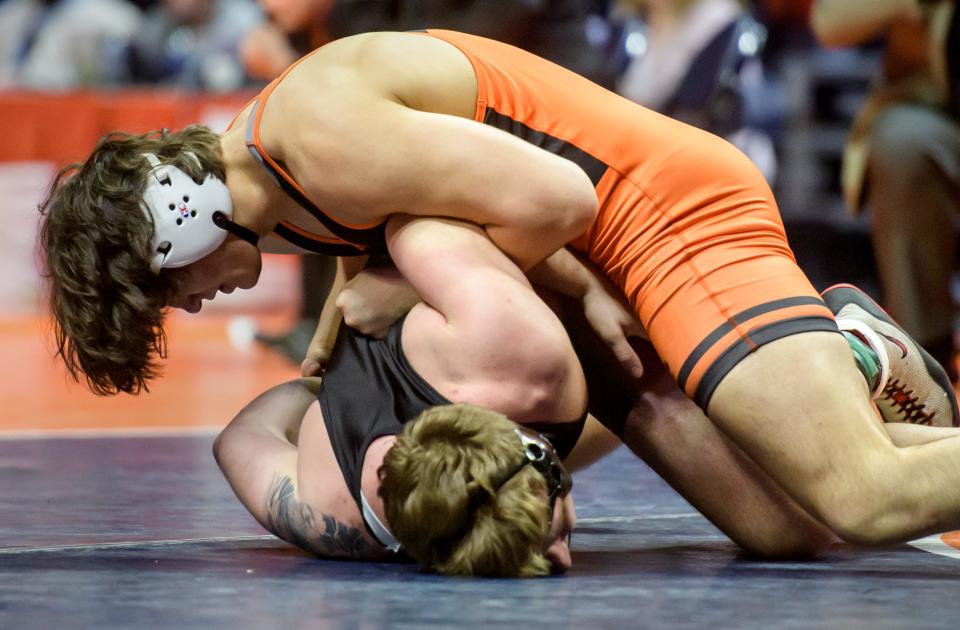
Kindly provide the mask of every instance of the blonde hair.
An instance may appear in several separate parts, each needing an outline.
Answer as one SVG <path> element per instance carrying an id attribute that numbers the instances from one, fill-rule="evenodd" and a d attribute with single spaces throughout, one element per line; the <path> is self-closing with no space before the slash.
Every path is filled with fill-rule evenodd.
<path id="1" fill-rule="evenodd" d="M 527 577 L 550 574 L 550 564 L 543 554 L 549 525 L 546 484 L 542 476 L 530 465 L 517 469 L 524 460 L 523 446 L 517 435 L 514 423 L 501 414 L 471 405 L 458 404 L 431 408 L 406 425 L 387 454 L 379 471 L 381 482 L 379 493 L 382 498 L 389 527 L 408 553 L 424 568 L 448 575 Z"/>

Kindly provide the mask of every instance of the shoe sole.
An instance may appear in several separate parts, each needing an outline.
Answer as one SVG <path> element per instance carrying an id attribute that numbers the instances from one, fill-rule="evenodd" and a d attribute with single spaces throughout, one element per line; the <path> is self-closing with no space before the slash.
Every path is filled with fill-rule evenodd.
<path id="1" fill-rule="evenodd" d="M 823 299 L 832 312 L 836 315 L 843 306 L 850 303 L 855 304 L 874 317 L 894 327 L 906 336 L 912 340 L 911 336 L 901 327 L 875 302 L 861 290 L 852 285 L 846 284 L 836 284 L 822 292 Z M 934 380 L 947 394 L 950 401 L 953 416 L 952 421 L 952 427 L 960 426 L 960 416 L 955 392 L 952 383 L 943 367 L 925 350 L 914 341 L 913 346 L 919 349 L 927 372 Z"/>

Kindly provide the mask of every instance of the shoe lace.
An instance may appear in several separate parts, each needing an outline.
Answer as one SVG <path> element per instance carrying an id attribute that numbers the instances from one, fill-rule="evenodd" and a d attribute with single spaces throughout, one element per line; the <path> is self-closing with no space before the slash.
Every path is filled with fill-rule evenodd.
<path id="1" fill-rule="evenodd" d="M 906 422 L 914 424 L 931 425 L 935 412 L 927 412 L 924 404 L 919 402 L 919 397 L 913 396 L 913 390 L 906 389 L 906 384 L 901 383 L 893 378 L 882 391 L 882 398 L 896 407 Z"/>

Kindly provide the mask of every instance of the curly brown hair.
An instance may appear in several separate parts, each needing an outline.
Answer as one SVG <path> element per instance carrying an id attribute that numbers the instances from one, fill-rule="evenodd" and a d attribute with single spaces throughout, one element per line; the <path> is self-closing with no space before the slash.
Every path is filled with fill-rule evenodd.
<path id="1" fill-rule="evenodd" d="M 379 472 L 381 485 L 379 490 L 390 529 L 407 553 L 426 569 L 449 575 L 528 577 L 550 574 L 550 563 L 543 554 L 550 518 L 545 479 L 531 466 L 518 468 L 525 456 L 513 422 L 501 414 L 473 405 L 457 404 L 430 408 L 404 426 L 395 443 L 386 454 Z"/>
<path id="2" fill-rule="evenodd" d="M 154 223 L 144 211 L 142 199 L 150 167 L 143 153 L 154 153 L 161 161 L 178 167 L 199 182 L 210 172 L 225 181 L 225 168 L 221 158 L 219 137 L 206 127 L 194 125 L 175 132 L 163 130 L 137 135 L 114 132 L 103 137 L 85 162 L 68 165 L 58 172 L 40 209 L 39 247 L 45 264 L 57 351 L 72 378 L 79 382 L 82 377 L 95 394 L 138 393 L 159 373 L 159 359 L 166 356 L 166 339 L 163 327 L 166 302 L 174 286 L 169 273 L 152 274 L 149 264 Z"/>

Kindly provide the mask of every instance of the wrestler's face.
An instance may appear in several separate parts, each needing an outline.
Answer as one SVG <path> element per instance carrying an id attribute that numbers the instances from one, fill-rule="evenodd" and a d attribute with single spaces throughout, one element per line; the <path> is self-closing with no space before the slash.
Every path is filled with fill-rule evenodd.
<path id="1" fill-rule="evenodd" d="M 230 234 L 219 247 L 207 256 L 187 266 L 163 271 L 174 279 L 175 289 L 168 300 L 168 306 L 185 310 L 191 313 L 200 312 L 203 300 L 213 300 L 218 293 L 231 293 L 236 289 L 249 289 L 256 285 L 261 271 L 262 262 L 259 249 L 251 244 Z"/>
<path id="2" fill-rule="evenodd" d="M 564 497 L 557 499 L 554 509 L 554 513 L 547 542 L 547 547 L 544 555 L 551 562 L 551 569 L 553 573 L 564 573 L 572 567 L 572 559 L 570 547 L 571 534 L 576 522 L 575 512 L 572 494 L 568 494 Z"/>

